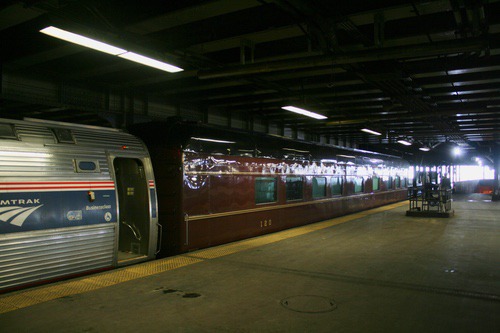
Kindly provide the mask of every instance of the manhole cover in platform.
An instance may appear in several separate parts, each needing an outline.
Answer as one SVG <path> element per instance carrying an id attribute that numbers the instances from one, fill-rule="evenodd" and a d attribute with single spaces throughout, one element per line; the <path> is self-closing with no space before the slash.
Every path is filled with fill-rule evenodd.
<path id="1" fill-rule="evenodd" d="M 280 301 L 281 305 L 288 309 L 296 312 L 309 313 L 320 313 L 329 312 L 335 310 L 337 306 L 333 299 L 328 298 L 323 296 L 311 295 L 298 295 L 296 296 L 291 296 Z"/>

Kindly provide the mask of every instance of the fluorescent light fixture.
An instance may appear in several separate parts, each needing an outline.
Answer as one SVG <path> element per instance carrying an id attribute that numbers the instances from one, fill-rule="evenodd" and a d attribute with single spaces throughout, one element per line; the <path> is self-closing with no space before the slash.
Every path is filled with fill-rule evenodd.
<path id="1" fill-rule="evenodd" d="M 296 152 L 301 153 L 309 153 L 309 151 L 301 150 L 299 150 L 291 148 L 281 148 L 284 150 Z"/>
<path id="2" fill-rule="evenodd" d="M 426 152 L 430 151 L 431 149 L 428 147 L 420 147 L 419 150 Z"/>
<path id="3" fill-rule="evenodd" d="M 50 36 L 99 51 L 116 56 L 151 67 L 172 73 L 183 71 L 183 69 L 173 65 L 157 60 L 132 52 L 125 49 L 121 48 L 74 33 L 56 27 L 50 26 L 39 31 Z"/>
<path id="4" fill-rule="evenodd" d="M 453 150 L 453 154 L 456 156 L 458 156 L 462 154 L 462 150 L 458 147 L 455 147 Z"/>
<path id="5" fill-rule="evenodd" d="M 86 47 L 109 54 L 113 55 L 117 55 L 122 54 L 127 52 L 127 50 L 110 45 L 87 37 L 67 31 L 51 26 L 49 26 L 39 31 L 50 36 L 57 38 L 76 44 Z"/>
<path id="6" fill-rule="evenodd" d="M 322 163 L 338 163 L 338 161 L 333 159 L 323 159 L 319 161 Z"/>
<path id="7" fill-rule="evenodd" d="M 347 155 L 339 154 L 337 156 L 346 158 L 355 159 L 356 157 L 351 155 Z"/>
<path id="8" fill-rule="evenodd" d="M 316 119 L 327 119 L 327 117 L 323 115 L 316 113 L 300 108 L 293 106 L 283 106 L 282 109 L 296 113 L 300 114 Z"/>
<path id="9" fill-rule="evenodd" d="M 171 65 L 142 55 L 132 52 L 128 52 L 117 55 L 122 58 L 142 64 L 151 67 L 159 69 L 165 71 L 173 73 L 183 71 L 183 69 L 176 66 Z"/>
<path id="10" fill-rule="evenodd" d="M 408 146 L 412 145 L 412 143 L 406 140 L 401 140 L 403 139 L 397 141 L 397 142 L 403 145 Z"/>
<path id="11" fill-rule="evenodd" d="M 362 130 L 361 128 L 361 131 L 371 134 L 381 136 L 379 135 L 383 135 L 381 133 L 367 128 L 363 128 Z"/>
<path id="12" fill-rule="evenodd" d="M 196 140 L 209 142 L 222 143 L 234 144 L 236 142 L 232 141 L 219 140 L 207 138 L 192 137 L 191 139 Z"/>

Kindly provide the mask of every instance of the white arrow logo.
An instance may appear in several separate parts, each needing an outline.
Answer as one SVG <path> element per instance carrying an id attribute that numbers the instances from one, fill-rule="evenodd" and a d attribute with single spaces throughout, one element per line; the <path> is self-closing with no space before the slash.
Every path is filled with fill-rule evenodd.
<path id="1" fill-rule="evenodd" d="M 43 206 L 43 204 L 38 206 L 32 207 L 24 207 L 14 206 L 4 207 L 0 207 L 0 221 L 4 222 L 8 222 L 13 225 L 21 227 L 25 221 L 34 211 Z"/>

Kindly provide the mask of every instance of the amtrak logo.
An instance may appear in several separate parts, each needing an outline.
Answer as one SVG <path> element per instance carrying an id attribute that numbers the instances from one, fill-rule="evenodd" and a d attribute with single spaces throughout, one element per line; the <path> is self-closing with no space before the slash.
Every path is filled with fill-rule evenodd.
<path id="1" fill-rule="evenodd" d="M 5 222 L 21 227 L 29 216 L 35 211 L 39 208 L 43 206 L 43 204 L 33 207 L 22 207 L 18 206 L 0 207 L 0 221 Z"/>

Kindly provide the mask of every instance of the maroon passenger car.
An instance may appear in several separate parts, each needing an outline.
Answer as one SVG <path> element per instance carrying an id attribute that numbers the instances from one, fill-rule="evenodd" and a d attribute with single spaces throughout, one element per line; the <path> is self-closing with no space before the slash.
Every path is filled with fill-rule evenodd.
<path id="1" fill-rule="evenodd" d="M 131 128 L 131 132 L 144 140 L 151 155 L 157 186 L 159 222 L 162 226 L 160 257 L 208 247 L 277 231 L 379 206 L 406 199 L 407 163 L 396 157 L 364 151 L 322 144 L 316 144 L 256 133 L 251 133 L 177 121 L 140 124 Z"/>

